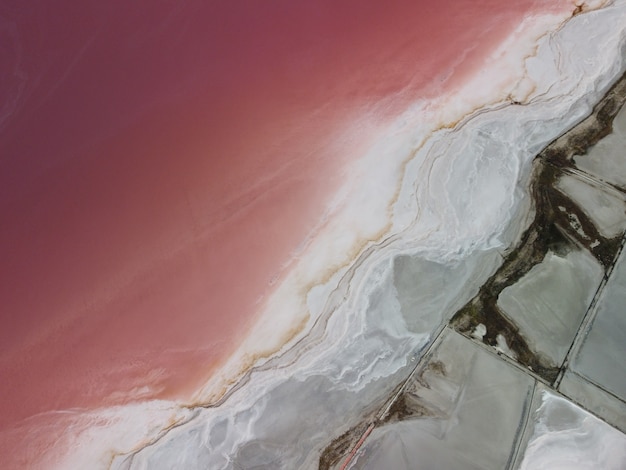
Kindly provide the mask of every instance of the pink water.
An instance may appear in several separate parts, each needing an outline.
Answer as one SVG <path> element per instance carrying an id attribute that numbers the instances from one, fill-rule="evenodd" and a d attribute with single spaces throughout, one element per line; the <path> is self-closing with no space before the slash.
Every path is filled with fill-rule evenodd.
<path id="1" fill-rule="evenodd" d="M 35 449 L 46 436 L 10 432 L 21 420 L 46 411 L 79 407 L 88 408 L 156 397 L 186 399 L 237 347 L 283 266 L 319 220 L 330 197 L 342 182 L 341 169 L 358 155 L 369 129 L 354 130 L 352 124 L 364 106 L 385 103 L 376 110 L 381 121 L 396 114 L 414 99 L 443 93 L 462 81 L 524 16 L 547 7 L 530 0 L 332 1 L 92 2 L 69 0 L 62 2 L 4 2 L 0 15 L 0 100 L 8 117 L 0 122 L 0 392 L 0 449 L 4 455 L 20 455 L 19 446 Z M 26 465 L 16 457 L 13 466 Z"/>

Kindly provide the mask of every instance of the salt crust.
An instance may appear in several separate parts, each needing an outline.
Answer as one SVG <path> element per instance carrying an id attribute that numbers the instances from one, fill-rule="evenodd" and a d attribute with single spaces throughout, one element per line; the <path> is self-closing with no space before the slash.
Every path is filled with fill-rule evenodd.
<path id="1" fill-rule="evenodd" d="M 522 461 L 519 470 L 590 470 L 594 469 L 621 470 L 626 460 L 626 436 L 610 426 L 568 401 L 547 391 L 542 391 L 542 404 L 536 412 L 537 418 Z"/>

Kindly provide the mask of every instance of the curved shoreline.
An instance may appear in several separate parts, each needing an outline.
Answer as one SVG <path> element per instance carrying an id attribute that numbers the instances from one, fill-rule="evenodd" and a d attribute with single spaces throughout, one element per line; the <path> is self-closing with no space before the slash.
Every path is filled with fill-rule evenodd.
<path id="1" fill-rule="evenodd" d="M 329 439 L 351 425 L 363 410 L 369 410 L 408 373 L 434 336 L 434 325 L 456 311 L 499 266 L 499 250 L 516 237 L 519 215 L 527 212 L 529 202 L 517 186 L 528 177 L 531 151 L 568 124 L 580 113 L 612 72 L 607 53 L 599 54 L 602 70 L 593 70 L 593 80 L 578 84 L 568 81 L 567 70 L 556 67 L 557 77 L 566 81 L 566 104 L 558 103 L 560 95 L 552 90 L 553 70 L 533 70 L 533 59 L 544 65 L 532 52 L 518 64 L 528 82 L 538 81 L 545 89 L 537 91 L 521 79 L 515 84 L 505 83 L 496 95 L 480 73 L 470 85 L 477 86 L 473 101 L 488 100 L 487 108 L 478 109 L 460 93 L 425 110 L 417 105 L 403 116 L 404 122 L 391 124 L 360 166 L 364 189 L 372 193 L 365 203 L 351 207 L 353 219 L 327 220 L 329 236 L 305 243 L 296 262 L 310 256 L 285 290 L 300 297 L 301 303 L 290 303 L 288 296 L 274 298 L 272 322 L 262 323 L 257 343 L 244 344 L 241 356 L 232 357 L 234 368 L 199 392 L 187 403 L 145 400 L 116 408 L 66 411 L 71 428 L 78 431 L 79 440 L 68 437 L 52 451 L 76 450 L 62 465 L 72 468 L 90 464 L 113 468 L 160 464 L 175 456 L 210 467 L 255 457 L 287 466 L 313 467 Z M 279 326 L 295 333 L 273 350 L 266 339 L 283 339 Z M 367 220 L 376 210 L 386 214 L 384 230 Z M 374 163 L 389 156 L 395 158 L 384 176 Z M 313 277 L 309 268 L 325 266 L 328 277 Z M 493 60 L 506 65 L 504 44 Z M 326 259 L 314 250 L 324 245 L 331 248 Z M 557 33 L 542 31 L 544 47 Z M 292 320 L 299 328 L 289 330 L 282 321 Z M 298 324 L 293 314 L 311 313 Z M 325 282 L 313 290 L 311 278 Z M 524 130 L 507 125 L 517 119 Z M 345 240 L 336 241 L 336 234 L 349 233 Z M 241 363 L 249 369 L 241 380 Z M 201 454 L 204 447 L 212 449 L 209 456 Z M 394 410 L 399 417 L 404 413 L 400 405 Z M 534 129 L 533 118 L 545 129 Z M 351 245 L 359 237 L 366 241 Z M 562 58 L 567 65 L 572 58 Z"/>
<path id="2" fill-rule="evenodd" d="M 318 377 L 325 373 L 329 377 L 333 377 L 336 372 L 340 377 L 345 376 L 352 377 L 352 374 L 357 374 L 359 367 L 367 368 L 369 376 L 360 380 L 351 378 L 349 382 L 330 387 L 334 394 L 337 389 L 332 387 L 339 387 L 340 385 L 350 392 L 355 394 L 362 391 L 366 386 L 371 385 L 371 389 L 359 395 L 360 405 L 366 408 L 373 406 L 371 401 L 367 401 L 376 396 L 388 396 L 380 393 L 381 388 L 389 388 L 389 386 L 383 387 L 379 384 L 383 377 L 376 375 L 375 367 L 381 356 L 384 357 L 394 354 L 386 349 L 378 350 L 379 359 L 366 358 L 360 367 L 359 362 L 350 365 L 346 364 L 344 369 L 340 369 L 336 371 L 333 369 L 325 371 L 324 367 L 336 366 L 333 364 L 322 364 L 324 358 L 330 359 L 329 351 L 317 351 L 321 356 L 314 360 L 315 343 L 310 351 L 305 349 L 300 358 L 300 364 L 304 363 L 308 364 L 308 371 L 304 370 L 292 361 L 288 361 L 283 367 L 279 366 L 279 361 L 273 363 L 280 368 L 272 370 L 270 364 L 266 369 L 262 367 L 252 372 L 250 380 L 246 385 L 247 391 L 240 390 L 230 398 L 230 403 L 228 409 L 221 410 L 215 409 L 206 410 L 206 421 L 203 426 L 203 418 L 197 417 L 198 422 L 195 426 L 207 429 L 208 437 L 208 442 L 212 442 L 212 431 L 209 429 L 208 422 L 217 423 L 225 422 L 236 429 L 237 417 L 254 415 L 254 418 L 250 418 L 249 424 L 248 433 L 254 433 L 249 429 L 254 429 L 252 426 L 259 420 L 263 418 L 270 419 L 266 414 L 274 406 L 271 402 L 274 393 L 279 395 L 286 392 L 280 392 L 281 388 L 280 381 L 284 380 L 284 387 L 288 389 L 290 385 L 295 387 L 294 382 L 299 383 L 301 380 L 304 384 L 312 377 Z M 347 293 L 352 288 L 351 296 L 348 300 L 348 304 L 342 307 L 341 313 L 348 316 L 347 323 L 341 323 L 345 320 L 340 320 L 340 316 L 336 314 L 331 317 L 323 330 L 325 337 L 325 341 L 329 344 L 333 344 L 333 340 L 338 340 L 346 331 L 346 324 L 351 321 L 356 322 L 357 320 L 356 314 L 351 311 L 363 311 L 367 321 L 372 322 L 380 321 L 373 316 L 369 316 L 368 309 L 375 298 L 373 293 L 375 293 L 391 305 L 393 304 L 393 295 L 388 295 L 387 289 L 395 288 L 389 278 L 389 272 L 395 268 L 387 266 L 390 264 L 393 265 L 393 253 L 403 253 L 403 249 L 406 250 L 399 242 L 389 239 L 390 245 L 386 247 L 386 256 L 374 250 L 370 258 L 366 272 L 359 272 L 357 277 L 352 279 L 349 286 L 345 286 Z M 598 88 L 603 88 L 608 87 L 607 81 L 612 81 L 611 74 L 614 74 L 616 65 L 608 65 L 604 64 L 608 69 L 603 69 L 594 80 L 593 84 L 599 87 L 588 91 L 590 97 L 582 90 L 572 85 L 575 96 L 567 96 L 571 101 L 561 105 L 555 101 L 558 99 L 558 94 L 551 96 L 547 102 L 546 106 L 554 106 L 550 110 L 545 118 L 548 121 L 549 129 L 543 137 L 537 135 L 540 131 L 535 128 L 531 128 L 534 133 L 531 148 L 541 142 L 543 147 L 555 138 L 555 134 L 550 137 L 546 137 L 551 132 L 558 134 L 563 132 L 563 127 L 558 127 L 559 125 L 564 126 L 562 122 L 555 123 L 560 117 L 557 110 L 563 111 L 569 107 L 575 110 L 567 119 L 563 118 L 565 122 L 569 123 L 567 127 L 571 126 L 577 118 L 582 113 L 592 96 L 595 96 L 601 92 Z M 394 369 L 388 364 L 384 367 L 388 367 L 387 372 L 388 376 L 386 378 L 390 380 L 391 375 L 397 377 L 405 374 L 410 367 L 410 363 L 402 362 L 411 358 L 415 359 L 424 353 L 424 349 L 428 343 L 427 337 L 419 337 L 419 335 L 409 336 L 408 336 L 397 344 L 392 342 L 398 348 L 396 360 L 393 364 Z M 447 257 L 443 259 L 442 263 L 449 263 L 454 266 L 455 260 L 461 260 L 474 250 L 478 251 L 483 250 L 491 255 L 495 255 L 494 250 L 498 248 L 500 240 L 492 241 L 491 236 L 477 233 L 478 240 L 458 240 L 459 245 L 455 247 L 454 244 L 446 253 Z M 513 106 L 506 108 L 499 108 L 492 113 L 482 113 L 470 120 L 472 126 L 478 126 L 477 122 L 485 122 L 487 126 L 492 124 L 498 119 L 495 111 L 506 113 L 514 108 L 525 108 L 514 103 Z M 398 322 L 400 317 L 397 313 L 390 311 L 392 307 L 380 310 L 379 314 L 383 312 L 387 315 L 387 325 L 377 324 L 378 331 L 384 331 L 388 334 L 392 334 L 391 331 L 394 327 L 398 327 Z M 176 448 L 183 445 L 186 430 L 179 430 L 162 441 L 162 450 L 171 447 Z M 150 462 L 158 458 L 159 452 L 151 449 L 144 452 L 135 453 L 132 457 L 128 457 L 130 460 L 120 457 L 119 465 L 132 461 L 136 458 L 143 462 Z M 246 434 L 246 437 L 241 437 L 242 441 L 239 445 L 236 439 L 228 442 L 228 446 L 232 445 L 231 452 L 235 452 L 236 446 L 240 445 L 243 449 L 247 448 L 245 439 L 250 439 L 250 445 L 255 444 L 262 447 L 262 444 L 254 438 L 254 434 Z M 476 131 L 476 127 L 466 126 L 465 125 L 452 131 L 443 131 L 443 135 L 449 135 L 451 139 L 462 139 L 464 132 Z M 344 356 L 343 360 L 348 362 L 352 359 L 357 360 L 355 356 L 353 358 L 352 343 L 355 339 L 351 338 L 343 343 L 343 352 Z M 522 166 L 526 165 L 526 171 L 528 171 L 530 163 L 532 150 L 531 149 L 517 157 L 521 160 L 518 164 Z M 497 262 L 495 258 L 489 258 L 489 262 L 485 259 L 481 259 L 483 268 L 490 266 L 495 271 L 497 267 Z M 513 163 L 512 166 L 504 168 L 509 171 L 506 178 L 518 178 L 517 169 Z M 417 248 L 413 251 L 408 250 L 404 253 L 411 253 L 417 257 L 421 254 L 428 253 L 428 250 L 424 246 Z M 312 456 L 316 452 L 310 451 L 306 456 L 301 458 L 298 462 L 306 461 L 306 465 L 312 465 Z M 439 140 L 435 139 L 430 143 L 430 147 L 423 149 L 427 154 L 437 146 L 443 139 Z M 511 206 L 504 204 L 506 208 L 500 215 L 504 216 L 503 214 L 513 210 L 519 202 L 514 200 Z M 313 406 L 319 406 L 312 396 L 307 399 L 307 406 L 314 410 Z M 452 211 L 457 210 L 462 210 L 463 206 L 457 201 L 453 201 L 454 203 L 450 204 Z M 357 335 L 362 334 L 360 323 L 354 323 L 352 327 L 356 330 L 351 333 Z M 351 447 L 346 444 L 345 439 L 337 442 L 336 448 L 343 449 Z M 310 444 L 317 446 L 321 438 L 318 434 L 314 434 L 314 443 Z M 541 98 L 530 104 L 531 106 L 535 106 L 539 109 L 541 105 Z M 491 273 L 483 273 L 477 277 L 487 279 Z M 442 236 L 448 234 L 443 229 L 439 228 L 440 232 L 436 232 Z M 271 449 L 263 449 L 263 452 L 268 452 L 268 459 L 271 454 Z M 472 265 L 472 268 L 467 268 L 473 273 L 472 269 L 478 270 L 477 265 Z M 449 223 L 447 219 L 442 216 L 443 220 L 442 225 Z M 528 119 L 532 119 L 532 113 L 528 115 L 524 115 Z M 328 457 L 327 462 L 335 461 L 335 459 Z M 363 425 L 357 425 L 356 429 L 363 429 Z M 270 377 L 270 370 L 274 373 L 274 378 Z M 258 431 L 261 435 L 265 432 L 260 428 Z M 552 117 L 551 112 L 555 112 L 557 117 Z M 437 259 L 437 254 L 432 254 L 433 259 Z M 498 228 L 498 230 L 502 230 L 502 227 L 494 223 Z M 343 294 L 339 292 L 339 298 L 344 298 Z M 466 289 L 470 288 L 471 283 L 467 283 Z M 380 289 L 377 288 L 377 281 L 381 285 Z M 453 251 L 454 247 L 458 250 L 457 254 Z M 189 432 L 195 427 L 191 424 Z M 346 422 L 340 427 L 345 429 Z M 507 114 L 503 114 L 511 119 L 511 115 Z M 545 86 L 549 88 L 549 83 L 544 83 Z M 299 393 L 306 393 L 301 388 Z M 365 432 L 369 429 L 369 425 L 365 428 Z M 458 230 L 463 227 L 453 227 Z M 370 278 L 376 279 L 376 281 L 370 281 Z M 366 353 L 361 348 L 361 354 Z M 438 180 L 433 178 L 431 183 Z M 619 65 L 620 69 L 623 69 L 623 65 Z M 187 445 L 193 446 L 195 444 L 189 443 Z M 424 212 L 424 207 L 419 208 Z M 261 447 L 256 451 L 261 452 Z M 535 92 L 541 94 L 541 90 Z M 478 282 L 474 278 L 472 282 Z M 450 217 L 454 218 L 454 213 Z M 451 241 L 456 241 L 453 237 Z M 338 332 L 337 328 L 342 328 Z M 358 433 L 353 433 L 359 437 Z M 354 421 L 352 416 L 349 418 Z M 456 192 L 460 190 L 455 188 Z M 371 360 L 375 362 L 366 362 Z M 283 405 L 288 406 L 285 402 Z M 424 228 L 427 230 L 428 226 Z"/>

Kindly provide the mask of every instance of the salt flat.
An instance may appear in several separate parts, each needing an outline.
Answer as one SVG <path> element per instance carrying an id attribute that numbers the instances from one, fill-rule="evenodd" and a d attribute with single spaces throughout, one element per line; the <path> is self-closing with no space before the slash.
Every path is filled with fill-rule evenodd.
<path id="1" fill-rule="evenodd" d="M 576 165 L 583 170 L 603 180 L 614 184 L 624 188 L 626 187 L 626 170 L 622 164 L 626 145 L 626 109 L 622 109 L 615 119 L 612 133 L 594 146 L 584 155 L 576 156 L 575 159 Z"/>
<path id="2" fill-rule="evenodd" d="M 373 431 L 350 468 L 355 469 L 370 469 L 391 468 L 400 470 L 441 468 L 454 469 L 489 469 L 505 468 L 511 460 L 516 441 L 532 396 L 534 380 L 481 348 L 476 348 L 471 342 L 452 330 L 445 330 L 441 341 L 425 363 L 423 369 L 411 379 L 403 393 L 406 410 L 397 409 L 401 420 L 394 423 L 394 410 L 390 411 L 389 424 L 383 424 Z"/>
<path id="3" fill-rule="evenodd" d="M 587 251 L 574 250 L 562 256 L 549 252 L 541 263 L 532 268 L 520 281 L 502 291 L 498 299 L 498 304 L 520 329 L 520 333 L 524 336 L 535 351 L 546 356 L 554 365 L 560 365 L 564 359 L 603 275 L 603 268 Z"/>
<path id="4" fill-rule="evenodd" d="M 597 313 L 571 366 L 572 371 L 587 378 L 626 403 L 626 363 L 624 359 L 626 355 L 626 317 L 625 313 L 626 299 L 626 250 L 618 261 L 597 307 Z"/>

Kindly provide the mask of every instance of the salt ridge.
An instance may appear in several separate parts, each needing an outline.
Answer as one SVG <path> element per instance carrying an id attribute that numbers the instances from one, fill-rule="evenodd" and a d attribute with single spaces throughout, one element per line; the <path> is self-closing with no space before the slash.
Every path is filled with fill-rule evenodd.
<path id="1" fill-rule="evenodd" d="M 100 455 L 100 465 L 119 468 L 168 466 L 163 448 L 192 467 L 202 460 L 193 454 L 195 446 L 182 447 L 193 429 L 201 429 L 202 439 L 212 447 L 210 468 L 224 468 L 246 442 L 262 439 L 264 414 L 281 385 L 290 382 L 306 384 L 307 377 L 318 375 L 325 377 L 334 393 L 359 393 L 364 404 L 381 390 L 378 378 L 391 376 L 405 367 L 412 354 L 425 344 L 429 333 L 416 334 L 407 330 L 392 279 L 393 259 L 402 253 L 456 268 L 455 294 L 432 309 L 461 304 L 499 264 L 497 249 L 506 248 L 519 232 L 528 208 L 528 198 L 519 189 L 528 179 L 528 164 L 537 150 L 585 115 L 624 67 L 623 47 L 626 2 L 615 2 L 598 11 L 575 17 L 563 25 L 564 16 L 548 15 L 526 21 L 494 55 L 494 62 L 454 94 L 438 102 L 418 103 L 380 131 L 381 138 L 352 170 L 349 183 L 335 200 L 319 233 L 310 238 L 294 267 L 269 300 L 263 315 L 238 353 L 196 396 L 195 405 L 218 403 L 253 363 L 256 367 L 220 408 L 190 409 L 168 402 L 154 402 L 91 412 L 78 418 L 85 430 L 58 468 L 93 467 L 93 455 Z M 165 435 L 156 446 L 147 447 L 131 458 L 128 453 L 161 435 L 161 422 L 188 422 Z M 296 447 L 295 452 L 303 457 L 295 465 L 309 467 L 315 464 L 315 451 Z M 315 431 L 309 442 L 314 448 L 321 438 Z M 117 434 L 130 423 L 136 423 L 126 435 Z M 212 433 L 224 427 L 221 442 Z M 142 422 L 152 422 L 152 432 L 146 432 Z M 483 86 L 498 77 L 497 88 Z M 511 100 L 523 102 L 523 106 L 509 106 Z M 106 426 L 91 425 L 104 419 Z"/>

